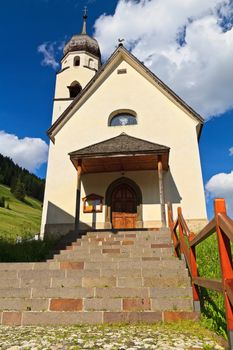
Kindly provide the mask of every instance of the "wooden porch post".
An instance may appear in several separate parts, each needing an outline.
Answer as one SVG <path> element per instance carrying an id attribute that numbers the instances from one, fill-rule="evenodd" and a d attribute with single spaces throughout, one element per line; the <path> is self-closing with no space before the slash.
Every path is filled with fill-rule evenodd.
<path id="1" fill-rule="evenodd" d="M 164 189 L 163 172 L 163 165 L 161 159 L 161 157 L 159 157 L 158 162 L 158 169 L 159 187 L 160 204 L 161 206 L 161 217 L 162 227 L 166 227 L 166 220 L 165 203 Z"/>
<path id="2" fill-rule="evenodd" d="M 76 205 L 75 222 L 75 230 L 79 230 L 80 216 L 80 208 L 81 190 L 81 177 L 82 171 L 81 164 L 82 166 L 81 160 L 78 161 L 77 172 L 77 181 L 76 198 Z"/>

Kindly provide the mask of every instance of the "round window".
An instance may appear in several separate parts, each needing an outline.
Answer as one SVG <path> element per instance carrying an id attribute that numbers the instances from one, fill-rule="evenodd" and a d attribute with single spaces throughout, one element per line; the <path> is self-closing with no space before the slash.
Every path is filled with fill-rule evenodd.
<path id="1" fill-rule="evenodd" d="M 119 114 L 113 117 L 110 122 L 110 126 L 120 126 L 133 125 L 137 124 L 137 120 L 135 116 L 129 114 L 123 113 L 121 114 Z"/>

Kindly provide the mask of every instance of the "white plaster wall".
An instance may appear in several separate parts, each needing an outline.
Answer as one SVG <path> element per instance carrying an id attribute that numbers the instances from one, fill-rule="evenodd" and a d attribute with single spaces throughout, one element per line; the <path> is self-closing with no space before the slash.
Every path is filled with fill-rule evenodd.
<path id="1" fill-rule="evenodd" d="M 60 100 L 56 101 L 55 99 L 53 106 L 53 112 L 52 119 L 52 123 L 54 123 L 65 110 L 70 104 L 73 100 Z"/>
<path id="2" fill-rule="evenodd" d="M 51 223 L 72 222 L 75 214 L 76 172 L 69 158 L 68 153 L 118 135 L 123 131 L 131 136 L 137 137 L 170 147 L 170 172 L 165 179 L 167 199 L 178 197 L 186 219 L 206 219 L 206 210 L 199 153 L 196 129 L 198 123 L 174 103 L 167 98 L 160 90 L 147 80 L 128 63 L 122 61 L 114 71 L 98 88 L 61 129 L 55 137 L 55 144 L 50 146 L 48 170 L 42 224 L 42 232 L 45 223 Z M 108 117 L 113 111 L 120 109 L 133 109 L 138 115 L 138 125 L 119 127 L 108 127 Z M 99 194 L 104 194 L 104 185 L 106 182 L 106 189 L 111 180 L 121 176 L 121 174 L 102 174 L 100 175 L 89 175 L 92 192 Z M 142 188 L 142 192 L 147 193 L 152 203 L 154 196 L 150 181 L 155 175 L 149 172 L 145 175 L 140 172 L 129 174 Z M 157 205 L 145 203 L 143 209 L 144 220 L 149 223 L 160 219 L 160 211 Z M 47 218 L 47 205 L 48 201 L 65 213 L 61 215 L 55 209 Z M 119 68 L 127 68 L 127 74 L 116 74 Z M 90 218 L 86 215 L 81 214 L 81 219 L 89 222 Z M 104 221 L 104 213 L 97 216 L 97 220 Z M 82 197 L 86 193 L 82 187 Z"/>
<path id="3" fill-rule="evenodd" d="M 83 89 L 93 77 L 96 73 L 96 71 L 87 67 L 89 64 L 89 59 L 93 60 L 91 67 L 97 70 L 99 66 L 99 60 L 94 56 L 88 53 L 84 52 L 71 52 L 66 55 L 63 59 L 61 69 L 66 69 L 59 72 L 56 77 L 55 95 L 55 99 L 53 108 L 53 112 L 52 123 L 54 123 L 70 104 L 74 100 L 70 98 L 68 86 L 69 86 L 75 81 L 79 82 Z M 80 56 L 80 66 L 74 66 L 74 59 L 76 56 Z M 68 100 L 62 100 L 64 99 L 70 99 Z"/>
<path id="4" fill-rule="evenodd" d="M 72 51 L 74 52 L 69 52 L 62 60 L 62 69 L 67 68 L 65 67 L 70 67 L 74 66 L 74 58 L 78 56 L 80 57 L 80 66 L 88 66 L 89 64 L 89 59 L 92 59 L 93 61 L 93 65 L 92 63 L 91 68 L 98 70 L 99 66 L 99 59 L 98 59 L 93 55 L 87 52 L 83 51 Z M 76 67 L 74 68 L 79 68 L 77 67 Z"/>

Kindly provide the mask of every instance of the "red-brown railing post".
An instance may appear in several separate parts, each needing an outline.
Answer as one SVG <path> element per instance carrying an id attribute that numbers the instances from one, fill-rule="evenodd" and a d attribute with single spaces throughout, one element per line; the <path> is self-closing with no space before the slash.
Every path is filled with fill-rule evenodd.
<path id="1" fill-rule="evenodd" d="M 179 233 L 180 247 L 181 259 L 183 260 L 185 259 L 184 252 L 183 248 L 185 243 L 184 242 L 184 238 L 183 229 L 179 218 L 182 213 L 182 208 L 180 207 L 177 208 L 178 220 Z"/>
<path id="2" fill-rule="evenodd" d="M 171 238 L 173 242 L 174 248 L 174 256 L 177 257 L 178 257 L 177 250 L 177 245 L 178 241 L 176 237 L 176 235 L 174 231 L 174 225 L 173 214 L 173 210 L 171 202 L 168 202 L 167 205 L 168 219 L 168 223 L 171 235 Z"/>
<path id="3" fill-rule="evenodd" d="M 218 244 L 220 261 L 221 266 L 222 278 L 224 298 L 225 304 L 226 316 L 228 335 L 230 349 L 233 349 L 233 310 L 230 302 L 227 295 L 226 288 L 226 281 L 233 278 L 232 261 L 230 241 L 229 239 L 221 229 L 219 225 L 219 214 L 226 215 L 226 211 L 225 200 L 220 198 L 214 200 L 215 217 L 216 223 L 216 228 L 218 240 Z"/>
<path id="4" fill-rule="evenodd" d="M 193 283 L 193 278 L 198 277 L 198 272 L 196 259 L 196 255 L 195 246 L 191 246 L 193 247 L 190 247 L 190 259 L 191 275 L 192 283 L 193 299 L 194 311 L 198 312 L 202 311 L 200 309 L 200 303 L 198 286 Z M 194 237 L 195 239 L 195 234 L 193 233 L 191 233 L 189 237 L 189 242 L 191 242 Z"/>
<path id="5" fill-rule="evenodd" d="M 169 228 L 172 229 L 174 224 L 173 215 L 173 210 L 171 202 L 169 202 L 167 203 L 168 213 L 168 220 Z"/>

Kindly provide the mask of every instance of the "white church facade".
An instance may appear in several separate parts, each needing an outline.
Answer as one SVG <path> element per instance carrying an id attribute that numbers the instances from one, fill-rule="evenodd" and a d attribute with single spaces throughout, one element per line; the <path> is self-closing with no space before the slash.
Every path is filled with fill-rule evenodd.
<path id="1" fill-rule="evenodd" d="M 203 119 L 121 44 L 117 48 L 105 64 L 101 66 L 101 56 L 97 41 L 86 34 L 86 17 L 85 15 L 82 34 L 73 36 L 64 49 L 64 56 L 61 62 L 61 70 L 57 73 L 52 124 L 48 132 L 50 143 L 48 165 L 41 231 L 41 235 L 63 235 L 72 230 L 155 228 L 167 225 L 166 206 L 168 202 L 172 203 L 174 211 L 180 205 L 191 229 L 195 231 L 206 224 L 207 217 L 198 142 L 203 124 Z"/>

